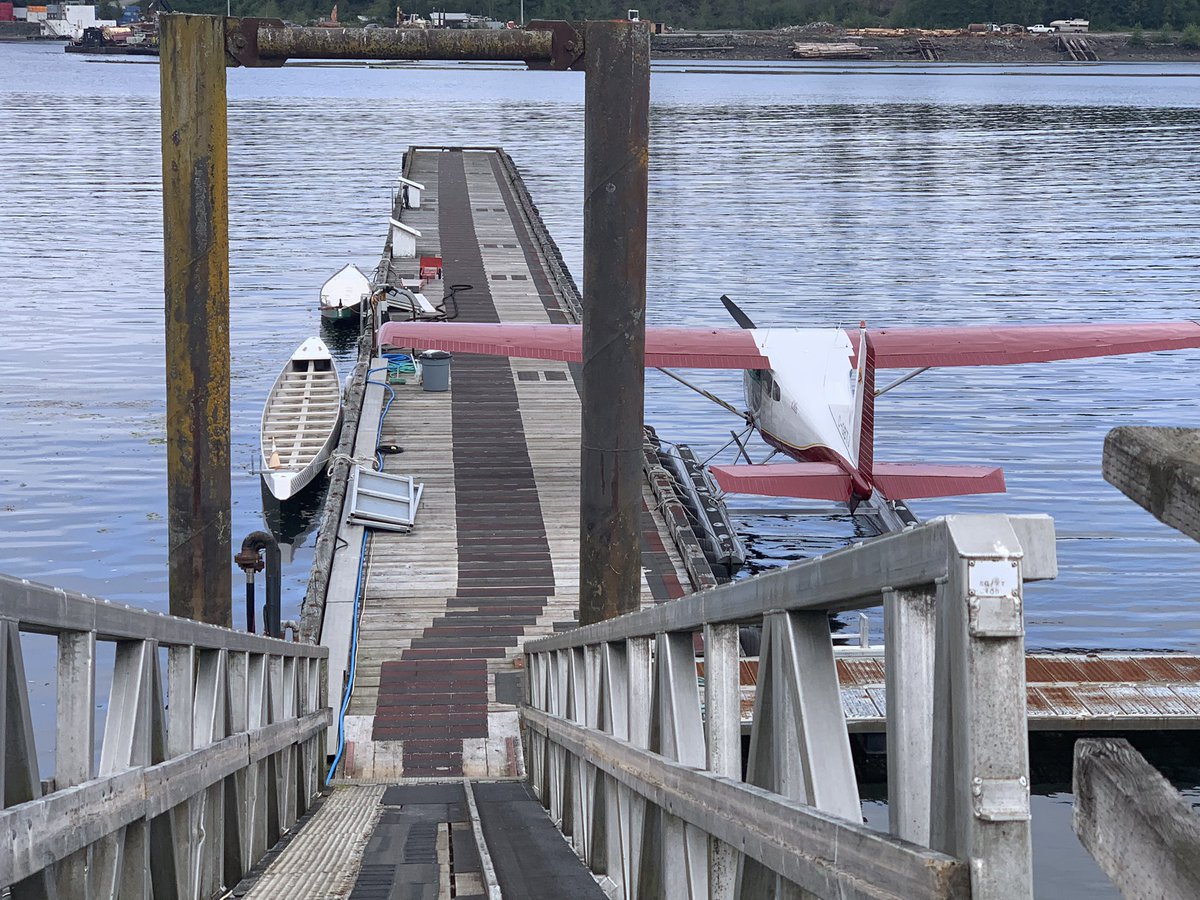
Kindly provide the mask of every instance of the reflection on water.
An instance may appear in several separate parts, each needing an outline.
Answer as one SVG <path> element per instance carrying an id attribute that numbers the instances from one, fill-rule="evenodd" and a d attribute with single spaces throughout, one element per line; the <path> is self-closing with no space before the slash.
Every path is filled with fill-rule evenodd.
<path id="1" fill-rule="evenodd" d="M 284 502 L 277 500 L 260 480 L 263 522 L 279 544 L 283 566 L 292 565 L 298 548 L 303 546 L 318 524 L 328 480 L 323 474 L 318 476 L 297 495 Z"/>
<path id="2" fill-rule="evenodd" d="M 353 361 L 360 332 L 358 320 L 354 319 L 333 320 L 325 319 L 320 319 L 320 336 L 335 357 L 340 360 Z M 352 361 L 350 365 L 339 365 L 339 373 L 343 380 L 350 375 Z"/>

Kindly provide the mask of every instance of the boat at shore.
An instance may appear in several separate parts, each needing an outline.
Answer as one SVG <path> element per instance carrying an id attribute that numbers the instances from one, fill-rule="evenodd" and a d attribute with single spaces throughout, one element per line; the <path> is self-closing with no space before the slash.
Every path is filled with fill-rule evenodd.
<path id="1" fill-rule="evenodd" d="M 67 44 L 64 49 L 68 53 L 134 55 L 158 57 L 159 53 L 157 30 L 155 23 L 148 22 L 122 26 L 89 27 L 84 29 L 80 38 Z"/>
<path id="2" fill-rule="evenodd" d="M 321 339 L 314 337 L 304 341 L 291 356 L 276 380 L 264 405 L 260 433 L 262 477 L 271 494 L 277 499 L 286 500 L 296 495 L 321 472 L 338 439 L 342 420 L 342 396 L 336 365 L 328 348 Z"/>
<path id="3" fill-rule="evenodd" d="M 320 291 L 319 306 L 321 316 L 326 319 L 335 320 L 359 317 L 363 308 L 363 304 L 369 301 L 371 290 L 370 280 L 353 264 L 348 264 L 325 282 Z"/>

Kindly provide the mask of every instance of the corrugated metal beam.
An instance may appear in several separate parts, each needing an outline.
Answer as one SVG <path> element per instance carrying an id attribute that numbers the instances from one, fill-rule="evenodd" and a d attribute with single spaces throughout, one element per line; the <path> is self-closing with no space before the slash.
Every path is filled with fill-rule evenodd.
<path id="1" fill-rule="evenodd" d="M 262 59 L 381 59 L 523 61 L 528 59 L 550 60 L 554 36 L 548 31 L 470 29 L 323 28 L 319 27 L 299 28 L 279 26 L 258 28 L 258 53 Z"/>

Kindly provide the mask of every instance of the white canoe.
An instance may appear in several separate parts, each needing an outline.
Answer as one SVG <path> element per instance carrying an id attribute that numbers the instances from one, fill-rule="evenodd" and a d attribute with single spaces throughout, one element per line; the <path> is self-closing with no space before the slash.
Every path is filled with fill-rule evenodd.
<path id="1" fill-rule="evenodd" d="M 261 423 L 262 476 L 272 495 L 281 501 L 296 495 L 320 473 L 338 440 L 342 419 L 342 394 L 336 366 L 329 350 L 321 339 L 314 337 L 305 340 L 291 357 L 275 382 L 264 406 Z"/>
<path id="2" fill-rule="evenodd" d="M 348 264 L 324 283 L 321 289 L 319 303 L 321 316 L 328 319 L 341 319 L 359 316 L 365 302 L 369 301 L 371 291 L 369 279 L 354 264 Z"/>

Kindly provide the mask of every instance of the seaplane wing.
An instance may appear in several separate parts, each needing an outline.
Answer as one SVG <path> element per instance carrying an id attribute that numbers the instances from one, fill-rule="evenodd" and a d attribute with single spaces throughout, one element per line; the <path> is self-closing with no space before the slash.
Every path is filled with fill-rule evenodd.
<path id="1" fill-rule="evenodd" d="M 1023 364 L 1183 349 L 1200 347 L 1200 323 L 1189 321 L 1174 322 L 997 326 L 964 326 L 867 329 L 875 352 L 875 368 L 910 368 Z"/>
<path id="2" fill-rule="evenodd" d="M 438 349 L 454 352 L 577 362 L 582 362 L 582 327 L 576 325 L 389 322 L 380 327 L 380 344 Z M 650 367 L 732 369 L 769 369 L 769 361 L 759 348 L 752 333 L 741 329 L 693 327 L 648 327 L 646 331 L 645 366 Z"/>

